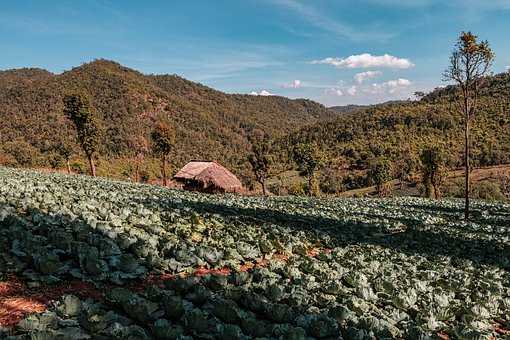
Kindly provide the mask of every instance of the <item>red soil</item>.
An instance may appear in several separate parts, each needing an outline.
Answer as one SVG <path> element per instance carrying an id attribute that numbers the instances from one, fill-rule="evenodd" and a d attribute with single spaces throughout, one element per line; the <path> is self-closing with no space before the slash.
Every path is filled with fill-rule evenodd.
<path id="1" fill-rule="evenodd" d="M 59 299 L 63 296 L 69 294 L 75 295 L 83 299 L 91 298 L 97 301 L 104 301 L 104 292 L 116 287 L 112 285 L 105 285 L 101 291 L 90 283 L 79 281 L 71 281 L 57 285 L 45 285 L 35 288 L 28 288 L 24 282 L 14 275 L 9 275 L 6 280 L 0 283 L 0 326 L 7 327 L 11 327 L 15 325 L 27 315 L 33 313 L 39 313 L 45 311 L 51 302 Z M 165 273 L 163 274 L 149 274 L 145 279 L 134 282 L 127 287 L 133 291 L 142 291 L 148 286 L 153 285 L 163 287 L 164 282 L 175 279 L 177 275 Z M 192 275 L 190 276 L 202 277 L 209 274 L 228 276 L 232 270 L 228 268 L 212 269 L 205 267 L 199 267 L 191 274 L 178 274 L 180 277 Z M 261 267 L 266 267 L 270 261 L 266 259 L 262 259 L 255 262 L 246 263 L 240 266 L 240 272 L 246 272 Z M 283 254 L 274 254 L 271 260 L 284 262 L 288 260 L 288 256 Z M 315 249 L 308 254 L 315 257 L 321 250 Z"/>
<path id="2" fill-rule="evenodd" d="M 10 327 L 15 325 L 28 314 L 42 312 L 46 310 L 50 302 L 58 299 L 64 295 L 69 294 L 73 294 L 83 298 L 93 298 L 97 300 L 101 300 L 103 296 L 93 285 L 79 281 L 73 281 L 58 285 L 52 286 L 42 286 L 34 289 L 29 288 L 18 278 L 14 275 L 9 275 L 6 281 L 0 283 L 0 326 L 6 327 Z"/>

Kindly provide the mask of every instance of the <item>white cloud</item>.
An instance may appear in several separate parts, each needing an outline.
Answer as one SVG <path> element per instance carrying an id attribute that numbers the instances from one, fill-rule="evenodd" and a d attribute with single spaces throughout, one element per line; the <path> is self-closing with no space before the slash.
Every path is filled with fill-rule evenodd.
<path id="1" fill-rule="evenodd" d="M 415 66 L 409 59 L 400 58 L 386 54 L 379 56 L 374 56 L 368 53 L 357 55 L 352 55 L 346 58 L 336 58 L 330 57 L 320 60 L 311 61 L 312 64 L 328 64 L 336 67 L 337 68 L 360 68 L 381 67 L 399 69 L 406 69 Z"/>
<path id="2" fill-rule="evenodd" d="M 352 96 L 355 96 L 357 93 L 357 87 L 354 85 L 352 86 L 347 89 L 347 93 Z"/>
<path id="3" fill-rule="evenodd" d="M 361 84 L 366 80 L 374 78 L 382 75 L 382 72 L 380 71 L 367 71 L 365 72 L 357 73 L 354 77 L 355 82 L 359 84 Z"/>
<path id="4" fill-rule="evenodd" d="M 356 96 L 358 93 L 358 87 L 355 85 L 353 85 L 349 87 L 344 87 L 336 86 L 328 88 L 323 92 L 328 95 L 341 96 L 349 95 L 350 96 Z"/>
<path id="5" fill-rule="evenodd" d="M 292 88 L 296 89 L 301 87 L 302 86 L 302 82 L 299 80 L 293 80 L 291 83 L 287 83 L 282 85 L 283 88 Z"/>
<path id="6" fill-rule="evenodd" d="M 370 87 L 369 92 L 373 94 L 377 94 L 387 92 L 391 94 L 393 94 L 403 89 L 408 87 L 412 84 L 411 81 L 407 80 L 408 79 L 398 78 L 400 79 L 392 80 L 380 84 L 376 83 L 372 84 L 371 89 Z"/>
<path id="7" fill-rule="evenodd" d="M 332 87 L 334 88 L 330 88 L 325 91 L 326 94 L 329 94 L 341 97 L 342 96 L 344 95 L 343 91 L 341 89 Z"/>
<path id="8" fill-rule="evenodd" d="M 396 80 L 391 80 L 382 84 L 386 84 L 390 87 L 394 87 L 403 86 L 405 87 L 411 85 L 411 83 L 409 80 L 401 78 L 400 78 Z"/>
<path id="9" fill-rule="evenodd" d="M 271 96 L 275 95 L 266 90 L 263 90 L 259 92 L 253 91 L 249 93 L 250 95 L 263 96 Z"/>

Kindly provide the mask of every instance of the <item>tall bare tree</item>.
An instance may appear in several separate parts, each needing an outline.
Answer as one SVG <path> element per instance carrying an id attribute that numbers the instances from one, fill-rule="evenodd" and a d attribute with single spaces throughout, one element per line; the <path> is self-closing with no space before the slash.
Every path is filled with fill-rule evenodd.
<path id="1" fill-rule="evenodd" d="M 489 75 L 494 58 L 494 54 L 487 41 L 478 41 L 478 37 L 470 32 L 462 32 L 457 41 L 454 49 L 450 58 L 450 65 L 443 75 L 445 81 L 453 81 L 458 85 L 459 93 L 458 99 L 460 110 L 464 118 L 464 152 L 465 174 L 465 220 L 469 219 L 470 208 L 469 204 L 470 182 L 470 123 L 476 112 L 478 105 L 478 101 L 480 90 L 485 84 L 486 75 Z"/>

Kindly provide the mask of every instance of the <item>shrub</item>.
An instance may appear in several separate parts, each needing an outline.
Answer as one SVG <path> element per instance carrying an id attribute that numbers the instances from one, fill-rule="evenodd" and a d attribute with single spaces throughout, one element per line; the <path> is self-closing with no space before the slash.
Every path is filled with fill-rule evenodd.
<path id="1" fill-rule="evenodd" d="M 506 200 L 506 198 L 501 191 L 499 184 L 494 182 L 488 181 L 483 181 L 477 183 L 473 185 L 471 193 L 471 197 L 476 199 L 480 199 L 492 201 L 502 201 Z"/>
<path id="2" fill-rule="evenodd" d="M 497 180 L 502 193 L 509 201 L 510 199 L 510 174 L 502 174 L 497 177 Z"/>
<path id="3" fill-rule="evenodd" d="M 87 167 L 83 161 L 79 160 L 75 160 L 71 162 L 71 170 L 75 173 L 80 174 L 84 174 L 87 172 L 86 169 Z"/>
<path id="4" fill-rule="evenodd" d="M 288 195 L 298 196 L 302 196 L 306 194 L 308 192 L 308 188 L 307 183 L 301 182 L 296 182 L 298 181 L 287 184 L 285 187 L 286 191 L 287 191 Z"/>
<path id="5" fill-rule="evenodd" d="M 504 185 L 500 182 L 495 182 L 486 180 L 475 183 L 471 186 L 470 197 L 474 199 L 479 199 L 491 201 L 503 201 L 508 200 L 508 196 L 505 196 L 504 191 Z M 459 178 L 445 186 L 445 196 L 459 198 L 464 198 L 464 178 Z"/>
<path id="6" fill-rule="evenodd" d="M 441 188 L 447 176 L 447 166 L 446 168 L 447 158 L 442 147 L 438 145 L 431 145 L 433 146 L 428 146 L 422 150 L 420 157 L 422 169 L 422 182 L 424 194 L 426 197 L 439 199 L 441 196 Z"/>
<path id="7" fill-rule="evenodd" d="M 6 153 L 1 153 L 0 151 L 0 165 L 13 167 L 17 165 L 17 162 L 15 158 L 10 154 Z"/>
<path id="8" fill-rule="evenodd" d="M 328 194 L 337 194 L 345 190 L 344 181 L 343 177 L 334 169 L 330 168 L 326 168 L 322 174 L 320 178 L 320 182 L 319 187 L 322 192 Z"/>
<path id="9" fill-rule="evenodd" d="M 35 166 L 39 164 L 40 153 L 39 150 L 34 147 L 23 139 L 19 139 L 4 143 L 3 147 L 3 151 L 11 156 L 10 159 L 11 165 L 19 166 L 24 167 L 31 167 Z M 13 159 L 15 160 L 15 164 L 11 164 Z"/>
<path id="10" fill-rule="evenodd" d="M 365 174 L 361 173 L 348 173 L 343 179 L 343 185 L 345 189 L 346 190 L 350 190 L 354 189 L 361 188 L 368 186 L 370 182 L 368 177 Z"/>

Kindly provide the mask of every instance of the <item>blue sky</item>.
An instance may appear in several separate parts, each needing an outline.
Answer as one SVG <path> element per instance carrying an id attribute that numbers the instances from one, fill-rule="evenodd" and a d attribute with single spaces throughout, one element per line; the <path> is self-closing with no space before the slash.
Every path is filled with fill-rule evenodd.
<path id="1" fill-rule="evenodd" d="M 415 90 L 428 90 L 441 85 L 441 73 L 445 69 L 455 39 L 462 30 L 471 30 L 490 43 L 496 54 L 493 72 L 503 72 L 510 63 L 510 0 L 336 0 L 194 0 L 190 1 L 80 0 L 18 0 L 0 2 L 0 69 L 27 67 L 41 67 L 57 73 L 97 58 L 111 59 L 146 73 L 165 73 L 176 74 L 227 92 L 235 93 L 274 94 L 297 98 L 309 98 L 327 105 L 364 104 L 411 97 Z"/>

